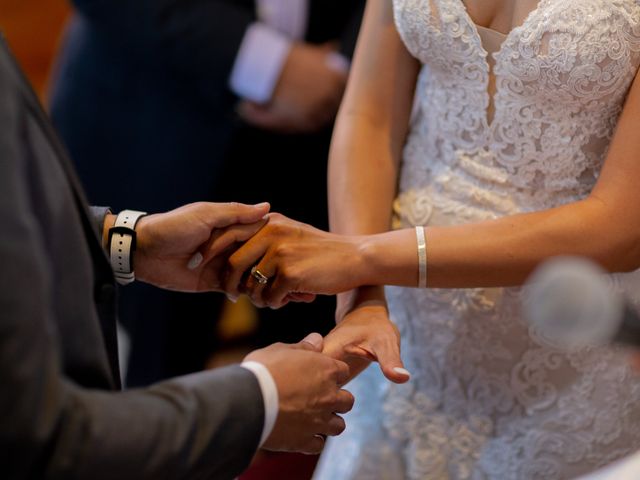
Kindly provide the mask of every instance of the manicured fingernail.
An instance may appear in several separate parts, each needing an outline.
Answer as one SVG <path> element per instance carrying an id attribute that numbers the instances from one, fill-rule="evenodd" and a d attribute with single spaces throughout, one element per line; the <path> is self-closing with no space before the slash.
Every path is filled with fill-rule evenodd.
<path id="1" fill-rule="evenodd" d="M 229 301 L 235 304 L 238 300 L 238 297 L 233 296 L 229 294 L 226 295 L 226 296 Z"/>
<path id="2" fill-rule="evenodd" d="M 188 269 L 193 270 L 199 267 L 203 260 L 203 255 L 199 252 L 197 252 L 197 253 L 193 255 L 189 261 L 188 265 Z"/>
<path id="3" fill-rule="evenodd" d="M 263 203 L 256 204 L 255 207 L 258 208 L 263 208 L 270 205 L 269 204 L 268 202 L 261 202 Z"/>
<path id="4" fill-rule="evenodd" d="M 411 377 L 411 375 L 409 371 L 403 368 L 397 367 L 393 368 L 393 369 L 396 373 L 409 377 Z"/>

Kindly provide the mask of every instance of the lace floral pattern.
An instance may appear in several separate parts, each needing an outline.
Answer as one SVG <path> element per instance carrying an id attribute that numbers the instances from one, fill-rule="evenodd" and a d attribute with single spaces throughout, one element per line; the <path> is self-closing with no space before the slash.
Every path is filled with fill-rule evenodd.
<path id="1" fill-rule="evenodd" d="M 491 71 L 478 31 L 460 0 L 393 0 L 398 30 L 410 53 L 425 64 L 418 80 L 415 109 L 403 157 L 399 195 L 394 205 L 395 226 L 458 224 L 558 206 L 585 197 L 595 184 L 630 85 L 640 65 L 640 0 L 543 0 L 504 40 Z M 427 290 L 388 288 L 390 310 L 403 335 L 403 356 L 413 376 L 409 385 L 389 385 L 374 366 L 350 385 L 358 400 L 355 411 L 348 416 L 348 431 L 330 443 L 320 463 L 315 479 L 472 479 L 567 479 L 595 469 L 640 448 L 640 383 L 629 369 L 624 352 L 613 348 L 586 349 L 569 355 L 553 349 L 531 332 L 520 318 L 521 290 L 509 289 Z M 632 274 L 611 279 L 621 286 L 640 281 Z M 496 89 L 492 98 L 488 92 L 489 76 L 495 74 Z M 488 120 L 487 109 L 493 103 L 493 118 Z"/>
<path id="2" fill-rule="evenodd" d="M 516 203 L 514 211 L 541 209 L 587 195 L 593 185 L 600 169 L 627 91 L 637 69 L 640 41 L 637 0 L 542 0 L 521 25 L 509 33 L 495 57 L 496 94 L 491 100 L 487 90 L 490 74 L 487 57 L 476 28 L 460 0 L 397 0 L 394 4 L 399 31 L 410 52 L 425 64 L 418 86 L 420 94 L 413 127 L 406 146 L 401 191 L 424 188 L 427 184 L 444 189 L 449 176 L 457 177 L 453 191 L 487 191 L 496 197 L 482 206 L 503 213 L 501 197 L 507 197 Z M 489 124 L 486 112 L 490 101 L 495 105 L 495 115 Z M 462 201 L 472 207 L 478 204 L 472 197 Z"/>

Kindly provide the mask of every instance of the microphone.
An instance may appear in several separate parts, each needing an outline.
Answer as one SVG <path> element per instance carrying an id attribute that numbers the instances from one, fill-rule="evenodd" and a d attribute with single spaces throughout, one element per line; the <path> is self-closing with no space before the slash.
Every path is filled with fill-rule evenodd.
<path id="1" fill-rule="evenodd" d="M 615 343 L 640 347 L 640 316 L 638 312 L 622 294 L 613 290 L 608 283 L 606 272 L 594 263 L 584 258 L 566 256 L 553 258 L 540 265 L 528 279 L 525 289 L 523 311 L 525 318 L 542 340 L 551 346 L 565 350 L 573 350 L 589 346 L 599 346 Z"/>

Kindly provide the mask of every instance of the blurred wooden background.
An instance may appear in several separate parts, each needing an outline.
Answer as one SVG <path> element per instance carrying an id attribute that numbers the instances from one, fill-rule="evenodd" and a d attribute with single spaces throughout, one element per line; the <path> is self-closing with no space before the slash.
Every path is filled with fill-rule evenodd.
<path id="1" fill-rule="evenodd" d="M 46 98 L 47 83 L 53 59 L 58 47 L 62 30 L 70 8 L 67 0 L 0 0 L 0 26 L 12 49 L 32 83 L 34 87 L 43 100 Z"/>

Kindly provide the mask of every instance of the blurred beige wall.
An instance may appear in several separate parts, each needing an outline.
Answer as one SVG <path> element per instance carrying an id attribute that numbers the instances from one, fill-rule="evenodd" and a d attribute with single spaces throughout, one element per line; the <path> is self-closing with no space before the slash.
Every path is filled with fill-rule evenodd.
<path id="1" fill-rule="evenodd" d="M 46 93 L 47 83 L 52 61 L 57 49 L 62 29 L 70 10 L 67 0 L 0 0 L 0 28 L 4 33 L 12 49 L 40 97 L 44 100 Z"/>

